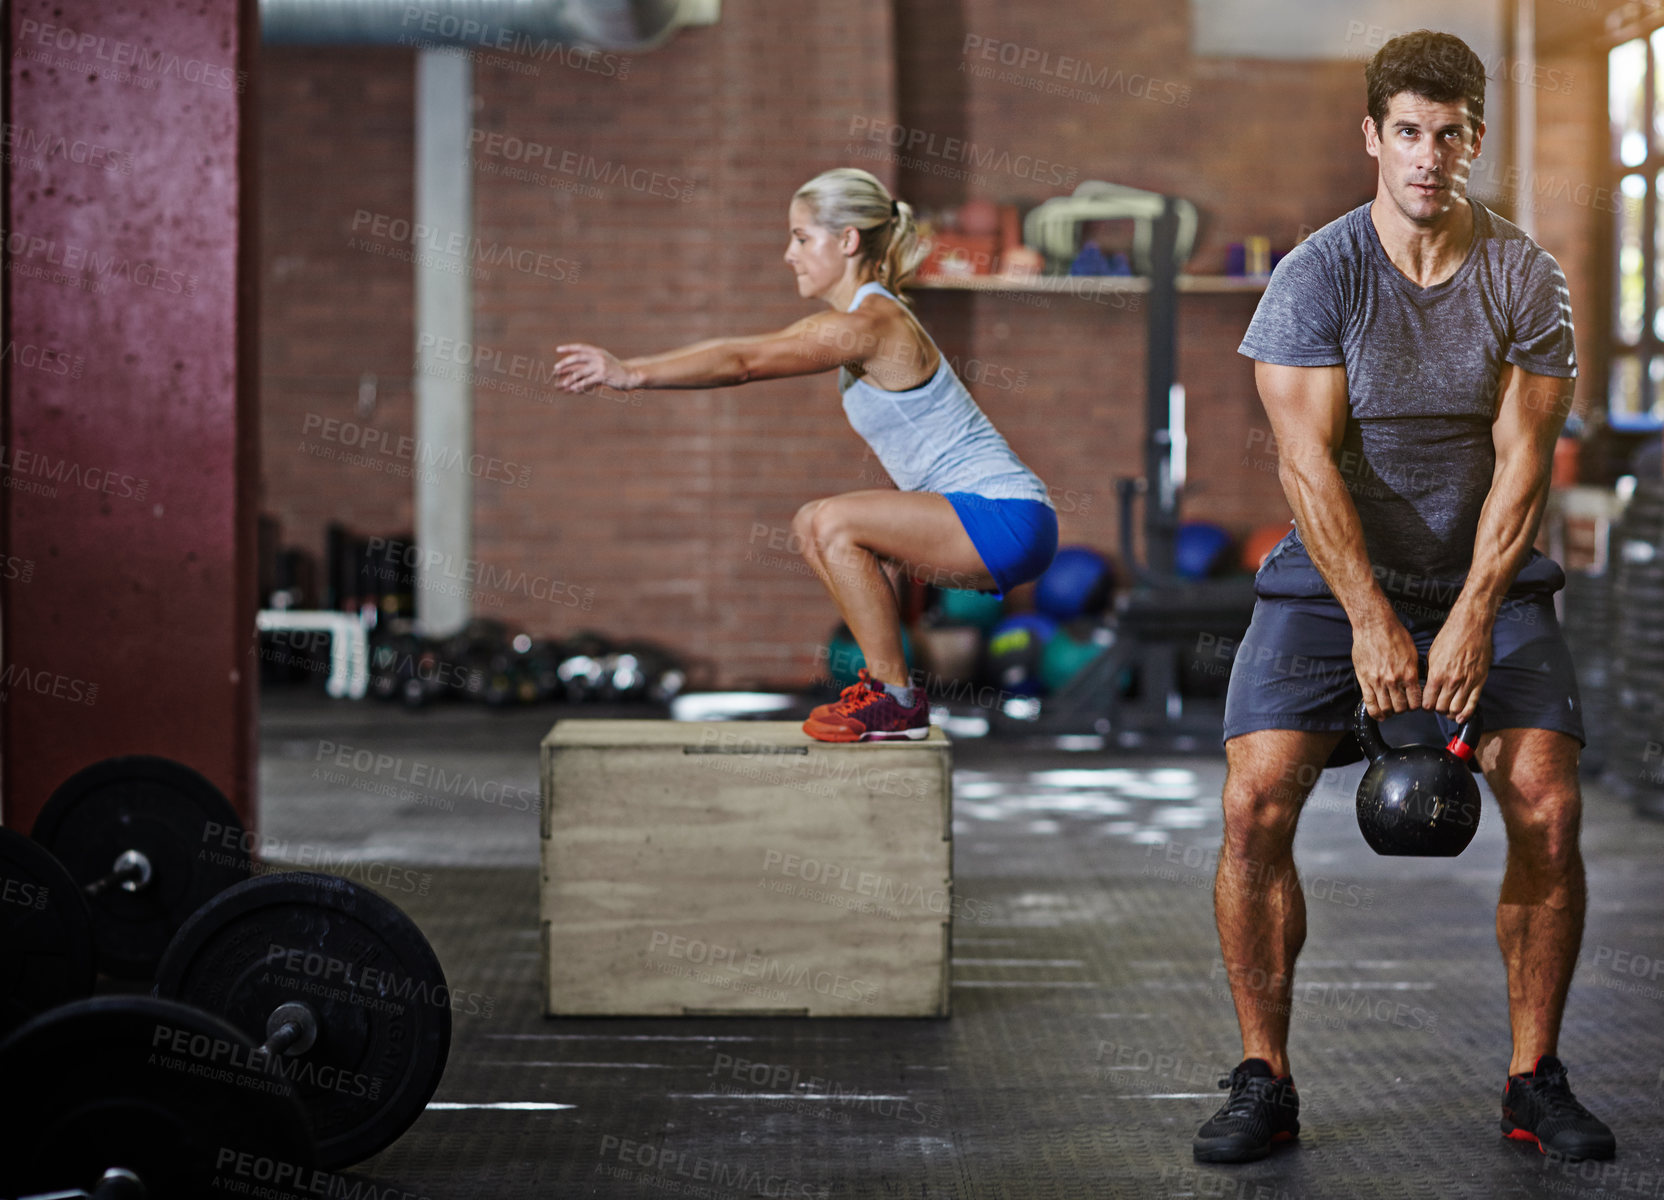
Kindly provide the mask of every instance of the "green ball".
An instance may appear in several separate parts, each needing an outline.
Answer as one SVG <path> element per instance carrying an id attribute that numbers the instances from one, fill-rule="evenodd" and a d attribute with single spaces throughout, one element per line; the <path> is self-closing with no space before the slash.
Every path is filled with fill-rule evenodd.
<path id="1" fill-rule="evenodd" d="M 1090 663 L 1106 650 L 1107 646 L 1091 640 L 1090 632 L 1078 633 L 1065 628 L 1059 630 L 1046 644 L 1041 657 L 1040 676 L 1046 691 L 1054 694 L 1069 683 Z"/>
<path id="2" fill-rule="evenodd" d="M 866 666 L 865 656 L 845 624 L 840 624 L 834 631 L 827 644 L 828 664 L 827 673 L 839 689 L 858 683 L 858 672 Z M 913 641 L 907 631 L 903 628 L 901 635 L 904 657 L 910 672 L 915 661 Z"/>
<path id="3" fill-rule="evenodd" d="M 994 594 L 974 590 L 942 589 L 939 601 L 940 623 L 946 625 L 964 625 L 975 626 L 988 633 L 1002 619 L 1003 601 Z"/>

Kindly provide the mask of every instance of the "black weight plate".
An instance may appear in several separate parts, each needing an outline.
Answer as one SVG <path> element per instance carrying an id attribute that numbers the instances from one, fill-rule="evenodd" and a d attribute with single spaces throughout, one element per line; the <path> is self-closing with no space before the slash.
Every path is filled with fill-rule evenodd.
<path id="1" fill-rule="evenodd" d="M 419 929 L 398 907 L 376 893 L 339 877 L 309 872 L 287 872 L 248 879 L 211 899 L 183 925 L 158 966 L 156 992 L 215 1012 L 260 1041 L 266 1038 L 268 1017 L 281 1004 L 294 1000 L 309 1005 L 317 1015 L 317 1041 L 307 1052 L 284 1057 L 282 1075 L 293 1082 L 317 1132 L 320 1164 L 331 1169 L 360 1161 L 393 1143 L 423 1112 L 443 1073 L 451 1039 L 451 998 L 439 961 Z"/>
<path id="2" fill-rule="evenodd" d="M 8 1149 L 0 1158 L 0 1193 L 7 1196 L 74 1187 L 91 1190 L 106 1167 L 123 1166 L 139 1175 L 152 1197 L 220 1196 L 248 1189 L 236 1187 L 239 1164 L 248 1179 L 306 1178 L 316 1160 L 306 1113 L 291 1089 L 250 1063 L 255 1045 L 226 1022 L 188 1006 L 143 995 L 107 995 L 76 1001 L 28 1021 L 0 1044 L 0 1123 Z M 277 1177 L 278 1164 L 290 1169 Z"/>
<path id="3" fill-rule="evenodd" d="M 63 865 L 43 846 L 15 830 L 0 828 L 0 979 L 0 1037 L 36 1014 L 92 993 L 96 980 L 91 919 L 84 895 Z"/>
<path id="4" fill-rule="evenodd" d="M 54 853 L 82 886 L 106 876 L 124 850 L 137 849 L 148 857 L 154 871 L 149 885 L 135 892 L 114 886 L 90 898 L 99 969 L 122 978 L 149 979 L 174 932 L 194 910 L 223 889 L 250 876 L 250 865 L 242 824 L 222 792 L 195 770 L 163 757 L 124 756 L 104 760 L 77 772 L 55 790 L 36 819 L 32 836 Z"/>

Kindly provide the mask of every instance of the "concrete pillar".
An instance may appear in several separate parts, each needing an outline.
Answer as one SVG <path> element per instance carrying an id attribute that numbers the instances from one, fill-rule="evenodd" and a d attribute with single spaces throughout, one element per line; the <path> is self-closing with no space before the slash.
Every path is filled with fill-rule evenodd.
<path id="1" fill-rule="evenodd" d="M 469 591 L 473 493 L 468 465 L 473 452 L 471 370 L 454 350 L 439 359 L 439 348 L 473 343 L 469 247 L 474 239 L 469 141 L 472 111 L 471 59 L 445 50 L 421 50 L 417 59 L 415 222 L 429 231 L 415 266 L 417 367 L 414 383 L 418 470 L 414 473 L 416 541 L 423 553 L 415 587 L 418 625 L 427 635 L 446 635 L 464 626 L 471 614 Z"/>

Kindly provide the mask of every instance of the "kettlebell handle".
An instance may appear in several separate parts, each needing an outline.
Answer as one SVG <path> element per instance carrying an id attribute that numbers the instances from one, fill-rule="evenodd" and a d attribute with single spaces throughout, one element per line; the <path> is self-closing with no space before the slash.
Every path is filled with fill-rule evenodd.
<path id="1" fill-rule="evenodd" d="M 1368 712 L 1365 701 L 1360 700 L 1354 715 L 1354 733 L 1371 763 L 1378 761 L 1391 749 L 1381 734 L 1378 722 Z M 1466 764 L 1475 752 L 1479 735 L 1477 713 L 1463 724 L 1444 748 Z"/>

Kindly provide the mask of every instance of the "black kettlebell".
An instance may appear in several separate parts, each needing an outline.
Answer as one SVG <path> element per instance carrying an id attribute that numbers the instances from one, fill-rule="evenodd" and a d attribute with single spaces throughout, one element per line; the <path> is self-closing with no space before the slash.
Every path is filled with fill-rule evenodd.
<path id="1" fill-rule="evenodd" d="M 1357 791 L 1356 810 L 1359 827 L 1370 847 L 1379 855 L 1453 857 L 1461 854 L 1476 834 L 1480 815 L 1480 794 L 1469 765 L 1479 736 L 1475 719 L 1468 720 L 1446 747 L 1421 744 L 1392 748 L 1385 743 L 1377 723 L 1361 701 L 1354 716 L 1354 731 L 1370 762 Z"/>

